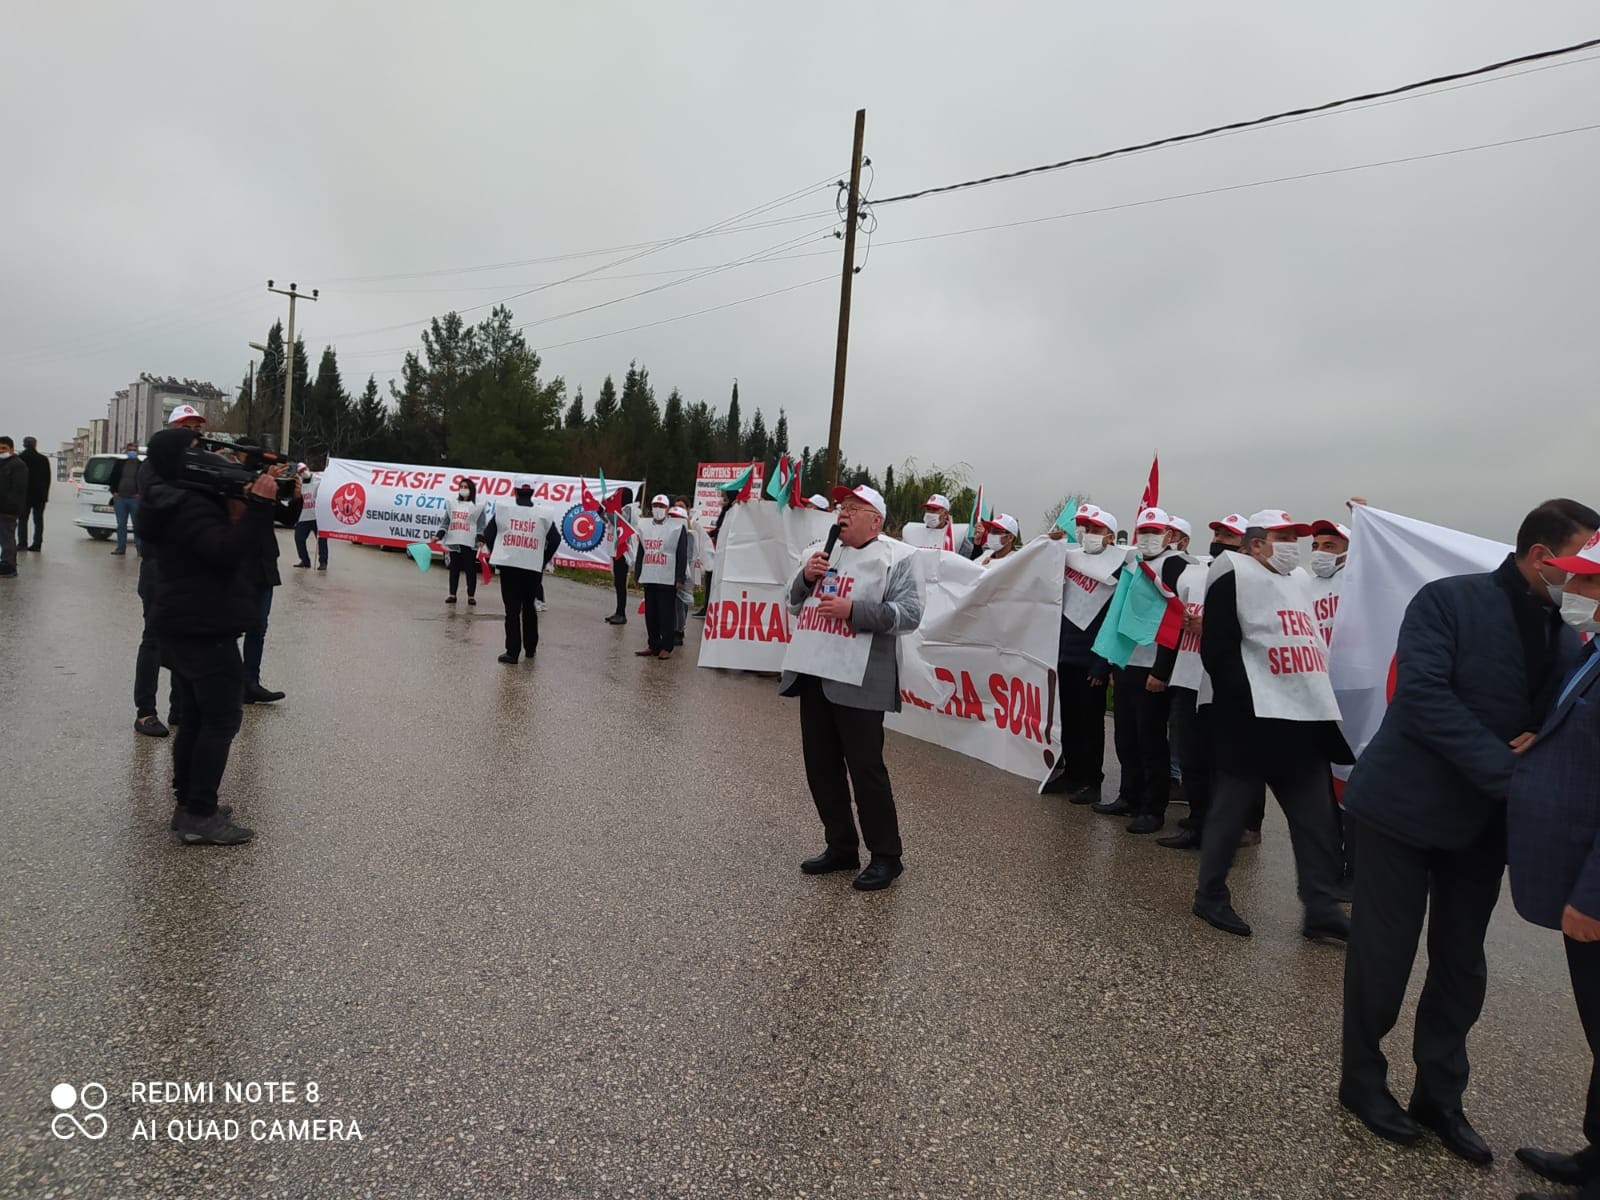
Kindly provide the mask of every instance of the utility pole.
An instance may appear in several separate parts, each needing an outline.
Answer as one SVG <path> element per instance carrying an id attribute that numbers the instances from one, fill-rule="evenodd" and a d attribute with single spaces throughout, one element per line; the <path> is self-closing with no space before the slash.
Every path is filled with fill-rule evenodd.
<path id="1" fill-rule="evenodd" d="M 830 491 L 838 485 L 838 465 L 848 346 L 852 284 L 855 271 L 855 243 L 860 201 L 860 185 L 866 112 L 862 108 L 855 115 L 853 152 L 849 187 L 847 224 L 844 233 L 844 251 L 835 370 L 828 450 L 828 485 Z"/>
<path id="2" fill-rule="evenodd" d="M 318 289 L 313 289 L 309 295 L 297 292 L 297 285 L 291 282 L 287 291 L 274 287 L 274 281 L 269 279 L 266 284 L 269 292 L 289 297 L 289 311 L 287 331 L 285 342 L 285 374 L 282 435 L 278 450 L 281 454 L 288 454 L 291 416 L 294 370 L 294 329 L 296 300 L 302 298 L 316 301 L 319 296 Z"/>
<path id="3" fill-rule="evenodd" d="M 248 405 L 245 416 L 245 434 L 252 437 L 258 436 L 257 428 L 261 414 L 258 410 L 256 404 L 257 397 L 254 388 L 254 361 L 253 356 L 249 361 Z M 249 347 L 265 356 L 268 352 L 268 345 L 252 341 Z"/>

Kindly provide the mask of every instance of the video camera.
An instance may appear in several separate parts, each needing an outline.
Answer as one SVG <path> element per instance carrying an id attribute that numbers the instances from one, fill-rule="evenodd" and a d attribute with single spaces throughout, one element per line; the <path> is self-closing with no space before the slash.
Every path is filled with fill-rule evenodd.
<path id="1" fill-rule="evenodd" d="M 199 435 L 185 454 L 181 478 L 227 498 L 242 499 L 258 477 L 272 467 L 286 465 L 292 469 L 277 480 L 277 499 L 282 502 L 293 498 L 295 483 L 292 460 L 270 448 L 252 443 L 239 443 Z"/>

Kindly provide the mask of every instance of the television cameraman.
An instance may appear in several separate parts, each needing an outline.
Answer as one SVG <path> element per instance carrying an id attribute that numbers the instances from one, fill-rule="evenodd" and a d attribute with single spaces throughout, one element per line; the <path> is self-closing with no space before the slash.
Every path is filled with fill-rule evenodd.
<path id="1" fill-rule="evenodd" d="M 173 747 L 173 785 L 177 803 L 171 826 L 187 844 L 233 845 L 249 841 L 254 833 L 230 821 L 231 807 L 218 805 L 218 790 L 233 739 L 241 726 L 244 680 L 238 638 L 260 621 L 260 597 L 247 567 L 271 532 L 272 515 L 279 496 L 278 481 L 265 471 L 247 483 L 248 471 L 195 448 L 196 434 L 192 429 L 170 428 L 151 437 L 146 455 L 155 477 L 138 511 L 139 536 L 154 545 L 160 568 L 152 605 L 152 623 L 160 639 L 161 657 L 180 696 L 182 719 Z"/>

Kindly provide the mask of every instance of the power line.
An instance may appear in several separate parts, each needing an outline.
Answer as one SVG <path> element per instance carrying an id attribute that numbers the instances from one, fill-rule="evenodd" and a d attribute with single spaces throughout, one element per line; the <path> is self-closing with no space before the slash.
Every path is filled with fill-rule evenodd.
<path id="1" fill-rule="evenodd" d="M 905 193 L 874 202 L 877 207 L 1031 176 L 1238 131 L 1327 112 L 1350 106 L 1397 96 L 1442 84 L 1498 72 L 1510 67 L 1570 54 L 1600 46 L 1600 37 L 1569 45 L 1523 55 L 1468 70 L 1460 71 L 1377 91 L 1212 127 L 1204 130 L 1171 136 L 1005 173 Z"/>
<path id="2" fill-rule="evenodd" d="M 1436 159 L 1600 130 L 1600 123 L 1587 125 L 1452 149 L 1246 182 L 1209 188 L 1025 219 L 885 241 L 880 246 L 893 246 L 1050 222 L 1076 217 L 1101 214 L 1154 205 L 1185 199 L 1252 189 L 1290 182 L 1336 175 L 1414 162 Z"/>

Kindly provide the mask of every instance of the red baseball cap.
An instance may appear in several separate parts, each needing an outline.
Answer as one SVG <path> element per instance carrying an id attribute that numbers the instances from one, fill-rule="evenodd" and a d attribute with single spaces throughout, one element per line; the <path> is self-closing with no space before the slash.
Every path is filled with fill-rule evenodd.
<path id="1" fill-rule="evenodd" d="M 1325 535 L 1332 535 L 1348 541 L 1352 539 L 1350 531 L 1346 526 L 1330 520 L 1323 519 L 1313 522 L 1311 529 L 1312 536 Z"/>

